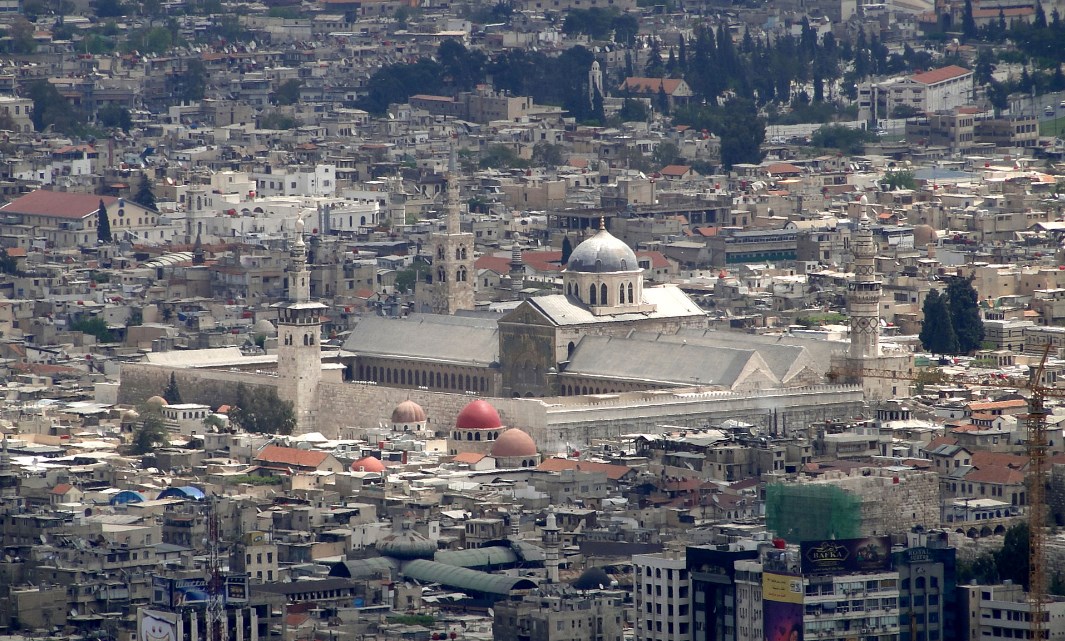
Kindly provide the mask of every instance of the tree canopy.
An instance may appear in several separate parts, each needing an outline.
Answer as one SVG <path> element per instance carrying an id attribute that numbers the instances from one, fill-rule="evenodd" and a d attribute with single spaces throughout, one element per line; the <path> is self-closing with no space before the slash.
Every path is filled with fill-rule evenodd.
<path id="1" fill-rule="evenodd" d="M 286 435 L 291 434 L 297 424 L 292 404 L 279 398 L 275 389 L 267 387 L 257 387 L 251 391 L 242 384 L 238 385 L 235 403 L 228 416 L 231 423 L 247 432 Z"/>
<path id="2" fill-rule="evenodd" d="M 951 323 L 946 295 L 940 295 L 938 290 L 933 289 L 928 294 L 923 305 L 924 322 L 920 331 L 919 338 L 925 350 L 934 354 L 953 354 L 958 352 L 958 341 Z"/>

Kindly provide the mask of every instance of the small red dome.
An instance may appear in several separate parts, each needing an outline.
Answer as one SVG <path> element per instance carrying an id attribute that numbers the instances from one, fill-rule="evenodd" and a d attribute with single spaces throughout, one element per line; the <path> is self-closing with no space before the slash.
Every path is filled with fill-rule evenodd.
<path id="1" fill-rule="evenodd" d="M 456 421 L 456 427 L 460 429 L 493 429 L 502 427 L 502 423 L 499 415 L 496 409 L 490 404 L 484 400 L 478 399 L 468 404 L 459 414 Z"/>
<path id="2" fill-rule="evenodd" d="M 351 471 L 356 472 L 364 472 L 383 473 L 386 471 L 386 467 L 378 458 L 371 456 L 367 456 L 354 462 L 351 466 Z"/>
<path id="3" fill-rule="evenodd" d="M 491 450 L 491 456 L 499 458 L 534 456 L 538 453 L 535 443 L 529 434 L 519 429 L 513 428 L 507 430 L 501 434 L 494 444 Z"/>

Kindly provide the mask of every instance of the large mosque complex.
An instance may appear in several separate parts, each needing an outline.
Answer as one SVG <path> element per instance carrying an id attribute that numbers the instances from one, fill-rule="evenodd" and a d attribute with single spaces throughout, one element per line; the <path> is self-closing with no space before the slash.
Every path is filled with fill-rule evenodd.
<path id="1" fill-rule="evenodd" d="M 414 421 L 423 430 L 448 439 L 448 454 L 489 457 L 504 464 L 536 465 L 534 442 L 557 450 L 631 432 L 652 432 L 663 426 L 698 426 L 735 417 L 781 434 L 814 421 L 855 416 L 865 402 L 860 375 L 845 385 L 824 385 L 830 361 L 842 362 L 851 374 L 871 364 L 879 370 L 897 365 L 884 359 L 878 343 L 878 281 L 872 270 L 874 248 L 866 220 L 860 226 L 855 252 L 856 274 L 851 287 L 851 349 L 833 360 L 833 344 L 781 336 L 768 337 L 710 330 L 706 314 L 679 287 L 647 284 L 634 252 L 601 223 L 599 231 L 576 247 L 562 273 L 562 293 L 530 297 L 503 315 L 473 311 L 472 241 L 458 230 L 457 198 L 448 197 L 447 229 L 432 236 L 434 267 L 417 287 L 428 311 L 399 318 L 363 316 L 340 349 L 324 358 L 320 342 L 323 304 L 310 300 L 302 224 L 291 251 L 287 300 L 277 304 L 277 355 L 260 356 L 247 368 L 238 354 L 220 358 L 215 350 L 149 354 L 146 362 L 124 366 L 119 400 L 136 403 L 160 391 L 173 373 L 187 399 L 213 406 L 228 402 L 237 384 L 271 386 L 294 406 L 298 433 L 318 431 L 331 436 L 363 437 L 403 400 L 415 401 L 434 415 L 432 424 Z M 470 402 L 471 397 L 492 398 L 491 412 Z M 527 431 L 504 430 L 501 416 Z M 891 393 L 880 385 L 864 390 L 873 396 Z"/>

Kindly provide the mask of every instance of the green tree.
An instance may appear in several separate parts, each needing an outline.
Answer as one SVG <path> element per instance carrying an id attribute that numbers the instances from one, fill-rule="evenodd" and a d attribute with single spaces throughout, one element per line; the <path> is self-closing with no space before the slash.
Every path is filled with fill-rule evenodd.
<path id="1" fill-rule="evenodd" d="M 51 125 L 55 131 L 66 134 L 75 134 L 81 130 L 84 124 L 83 120 L 78 116 L 70 102 L 65 99 L 51 83 L 46 80 L 39 80 L 34 82 L 29 86 L 28 95 L 33 101 L 33 113 L 31 118 L 37 131 L 43 131 Z"/>
<path id="2" fill-rule="evenodd" d="M 680 158 L 680 154 L 678 146 L 671 142 L 665 141 L 657 145 L 652 153 L 652 163 L 659 169 L 677 162 Z"/>
<path id="3" fill-rule="evenodd" d="M 207 84 L 207 75 L 206 67 L 200 59 L 193 59 L 188 62 L 185 71 L 173 74 L 172 79 L 174 86 L 174 96 L 180 100 L 190 102 L 200 100 L 204 97 Z"/>
<path id="4" fill-rule="evenodd" d="M 886 190 L 907 189 L 911 190 L 916 189 L 917 185 L 913 171 L 903 170 L 887 171 L 881 180 L 881 184 Z"/>
<path id="5" fill-rule="evenodd" d="M 169 405 L 180 404 L 183 402 L 181 396 L 177 383 L 175 373 L 172 372 L 170 376 L 168 384 L 163 393 L 162 397 L 166 400 Z"/>
<path id="6" fill-rule="evenodd" d="M 958 341 L 952 325 L 945 295 L 941 295 L 938 290 L 932 289 L 924 301 L 923 308 L 924 320 L 919 338 L 925 350 L 934 354 L 953 354 L 958 352 Z"/>
<path id="7" fill-rule="evenodd" d="M 721 162 L 727 169 L 739 163 L 760 163 L 763 156 L 760 148 L 765 139 L 765 119 L 759 116 L 753 101 L 740 98 L 733 98 L 725 105 L 719 132 L 721 140 Z"/>
<path id="8" fill-rule="evenodd" d="M 540 141 L 535 144 L 533 148 L 532 157 L 533 164 L 553 168 L 561 165 L 564 159 L 563 154 L 564 150 L 564 146 L 546 141 Z"/>
<path id="9" fill-rule="evenodd" d="M 296 424 L 295 414 L 291 403 L 278 398 L 276 389 L 269 387 L 258 387 L 254 390 L 250 390 L 241 383 L 237 389 L 236 400 L 228 415 L 231 423 L 247 432 L 286 435 L 291 434 Z"/>
<path id="10" fill-rule="evenodd" d="M 147 208 L 152 209 L 156 209 L 156 200 L 152 188 L 151 182 L 148 177 L 147 173 L 142 173 L 138 184 L 138 188 L 131 198 L 133 202 Z"/>
<path id="11" fill-rule="evenodd" d="M 527 163 L 520 158 L 512 148 L 504 144 L 497 143 L 487 146 L 482 153 L 480 163 L 481 168 L 507 169 L 513 167 L 524 167 Z"/>
<path id="12" fill-rule="evenodd" d="M 7 248 L 0 248 L 0 273 L 14 275 L 19 273 L 18 267 L 16 259 L 10 256 L 7 251 Z"/>
<path id="13" fill-rule="evenodd" d="M 141 423 L 134 431 L 131 446 L 131 453 L 138 455 L 145 455 L 154 451 L 159 447 L 169 445 L 168 431 L 159 409 L 153 406 L 146 405 L 139 408 Z"/>
<path id="14" fill-rule="evenodd" d="M 973 5 L 972 0 L 965 0 L 962 16 L 962 31 L 963 35 L 967 40 L 975 37 L 977 31 L 973 13 Z"/>
<path id="15" fill-rule="evenodd" d="M 112 242 L 113 238 L 110 226 L 109 217 L 105 204 L 101 198 L 99 205 L 97 215 L 97 237 L 99 242 L 108 243 Z"/>
<path id="16" fill-rule="evenodd" d="M 1023 585 L 1026 591 L 1029 587 L 1029 529 L 1027 524 L 1022 522 L 1012 526 L 1006 531 L 1002 548 L 994 554 L 997 570 L 1000 580 L 1011 580 L 1016 584 Z"/>
<path id="17" fill-rule="evenodd" d="M 947 282 L 947 295 L 951 323 L 957 338 L 959 353 L 969 353 L 980 348 L 985 336 L 985 331 L 978 304 L 978 296 L 972 284 L 974 277 L 951 276 Z"/>
<path id="18" fill-rule="evenodd" d="M 116 17 L 125 16 L 127 13 L 127 7 L 119 0 L 96 0 L 95 5 L 95 13 L 98 18 Z"/>
<path id="19" fill-rule="evenodd" d="M 89 317 L 84 317 L 75 322 L 71 326 L 71 330 L 81 332 L 85 334 L 95 336 L 100 343 L 107 343 L 112 342 L 113 337 L 104 319 L 98 316 L 93 316 Z"/>
<path id="20" fill-rule="evenodd" d="M 281 83 L 270 97 L 272 102 L 281 106 L 296 104 L 299 100 L 302 81 L 298 79 L 290 79 Z"/>
<path id="21" fill-rule="evenodd" d="M 263 114 L 260 118 L 259 125 L 260 129 L 291 130 L 297 126 L 297 122 L 293 117 L 277 112 L 271 112 Z"/>
<path id="22" fill-rule="evenodd" d="M 573 249 L 572 244 L 567 234 L 563 239 L 561 249 L 561 257 L 560 262 L 562 265 L 566 265 L 572 253 Z"/>
<path id="23" fill-rule="evenodd" d="M 649 116 L 649 112 L 644 102 L 631 98 L 627 97 L 623 100 L 622 107 L 617 115 L 621 122 L 646 122 Z"/>
<path id="24" fill-rule="evenodd" d="M 410 266 L 397 272 L 394 285 L 397 290 L 402 293 L 410 293 L 414 291 L 416 283 L 420 281 L 427 270 L 428 272 L 428 265 L 420 261 L 416 261 Z"/>
<path id="25" fill-rule="evenodd" d="M 22 16 L 15 16 L 7 29 L 7 34 L 10 39 L 6 41 L 3 47 L 5 52 L 13 54 L 29 54 L 35 51 L 37 44 L 34 38 L 35 26 Z"/>
<path id="26" fill-rule="evenodd" d="M 128 132 L 132 124 L 130 111 L 126 108 L 116 104 L 109 104 L 101 107 L 97 111 L 97 123 L 102 127 L 111 129 L 118 128 Z"/>

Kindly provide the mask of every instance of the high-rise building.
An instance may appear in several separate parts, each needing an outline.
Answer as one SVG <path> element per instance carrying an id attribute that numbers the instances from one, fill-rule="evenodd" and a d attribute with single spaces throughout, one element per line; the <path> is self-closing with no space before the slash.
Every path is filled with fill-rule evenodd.
<path id="1" fill-rule="evenodd" d="M 322 320 L 322 310 L 327 309 L 325 305 L 310 300 L 310 275 L 306 265 L 306 247 L 303 237 L 304 224 L 302 218 L 298 218 L 296 224 L 296 238 L 290 251 L 290 263 L 287 271 L 288 293 L 286 300 L 272 305 L 278 312 L 278 360 L 277 371 L 279 379 L 278 394 L 281 399 L 292 403 L 296 421 L 294 433 L 299 434 L 315 431 L 317 427 L 316 411 L 318 390 L 322 372 L 320 343 Z"/>
<path id="2" fill-rule="evenodd" d="M 736 581 L 737 561 L 758 559 L 758 551 L 754 549 L 721 550 L 716 546 L 689 546 L 686 550 L 686 561 L 691 583 L 692 595 L 693 641 L 738 641 L 737 630 L 737 585 Z"/>
<path id="3" fill-rule="evenodd" d="M 493 639 L 499 641 L 622 641 L 623 596 L 620 592 L 595 590 L 585 592 L 566 586 L 558 585 L 540 589 L 524 596 L 521 600 L 505 600 L 494 603 Z"/>
<path id="4" fill-rule="evenodd" d="M 685 557 L 674 558 L 657 555 L 634 555 L 632 559 L 634 571 L 635 638 L 640 641 L 692 641 L 691 583 Z"/>

